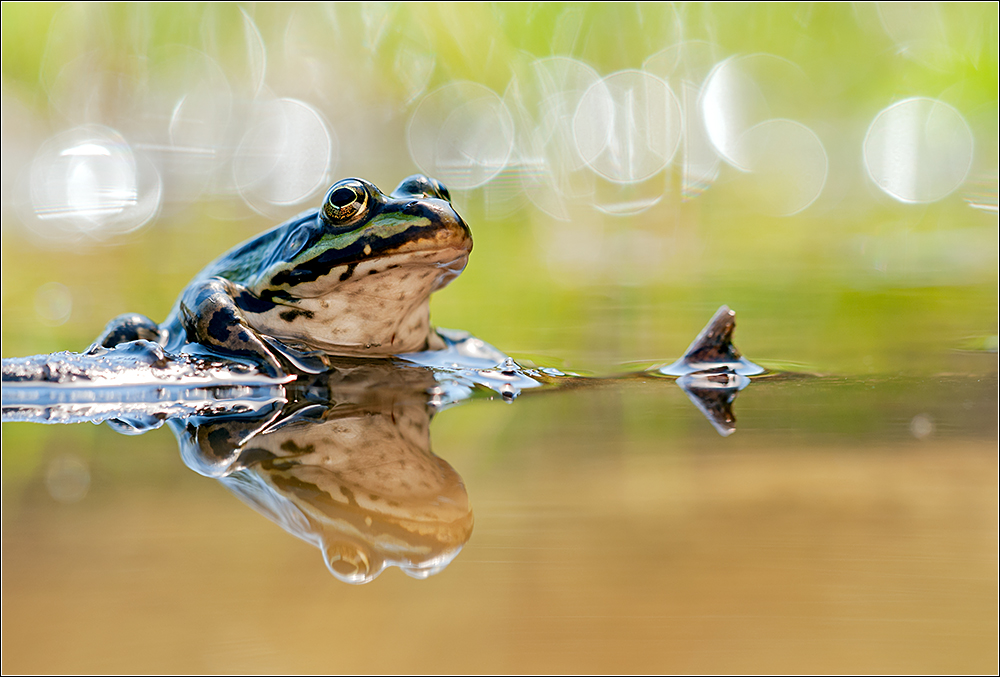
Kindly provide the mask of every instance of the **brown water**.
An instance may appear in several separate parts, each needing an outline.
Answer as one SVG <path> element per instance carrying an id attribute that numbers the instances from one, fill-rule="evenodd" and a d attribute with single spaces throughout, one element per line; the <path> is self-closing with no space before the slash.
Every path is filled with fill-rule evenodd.
<path id="1" fill-rule="evenodd" d="M 438 414 L 431 427 L 433 449 L 463 476 L 476 524 L 464 549 L 444 571 L 422 582 L 390 569 L 369 585 L 351 587 L 331 577 L 317 551 L 241 504 L 215 481 L 194 474 L 181 464 L 173 437 L 161 429 L 137 439 L 118 435 L 106 427 L 5 425 L 5 441 L 28 438 L 44 450 L 35 470 L 4 467 L 3 593 L 5 672 L 111 671 L 564 672 L 991 672 L 997 668 L 997 388 L 995 355 L 959 358 L 965 374 L 933 377 L 795 378 L 755 380 L 735 401 L 739 429 L 727 439 L 719 436 L 674 383 L 665 380 L 526 395 L 512 403 L 474 401 Z M 54 500 L 67 457 L 87 468 L 91 482 L 84 498 L 68 504 Z"/>

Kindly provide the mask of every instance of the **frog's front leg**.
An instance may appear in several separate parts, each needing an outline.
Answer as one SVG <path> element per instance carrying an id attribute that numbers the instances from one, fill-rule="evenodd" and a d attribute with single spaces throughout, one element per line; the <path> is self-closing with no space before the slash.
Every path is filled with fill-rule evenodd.
<path id="1" fill-rule="evenodd" d="M 208 347 L 212 352 L 240 361 L 251 363 L 267 376 L 279 376 L 285 373 L 281 364 L 255 330 L 247 323 L 245 314 L 240 305 L 241 301 L 251 298 L 258 303 L 267 303 L 251 296 L 245 288 L 226 279 L 214 277 L 190 286 L 184 291 L 180 304 L 180 317 L 188 341 Z"/>
<path id="2" fill-rule="evenodd" d="M 118 315 L 108 323 L 102 333 L 89 348 L 87 352 L 91 354 L 102 348 L 112 348 L 120 344 L 138 340 L 146 340 L 154 342 L 160 342 L 161 336 L 161 331 L 158 324 L 144 315 L 133 313 Z"/>

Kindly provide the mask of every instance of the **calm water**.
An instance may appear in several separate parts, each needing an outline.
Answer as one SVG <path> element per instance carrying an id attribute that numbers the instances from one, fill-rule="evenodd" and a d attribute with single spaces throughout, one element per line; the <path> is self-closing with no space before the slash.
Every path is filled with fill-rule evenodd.
<path id="1" fill-rule="evenodd" d="M 137 438 L 120 436 L 107 427 L 5 424 L 3 565 L 4 671 L 532 671 L 990 671 L 996 666 L 997 544 L 996 355 L 955 353 L 952 373 L 938 376 L 776 377 L 756 380 L 736 398 L 737 432 L 721 437 L 673 381 L 649 379 L 524 395 L 514 402 L 471 401 L 437 414 L 431 426 L 432 448 L 463 480 L 475 521 L 469 541 L 446 569 L 426 580 L 412 580 L 393 567 L 368 585 L 350 586 L 331 577 L 318 552 L 239 502 L 216 481 L 195 474 L 182 465 L 173 436 L 161 429 Z M 10 468 L 10 440 L 26 440 L 42 450 L 29 468 Z"/>

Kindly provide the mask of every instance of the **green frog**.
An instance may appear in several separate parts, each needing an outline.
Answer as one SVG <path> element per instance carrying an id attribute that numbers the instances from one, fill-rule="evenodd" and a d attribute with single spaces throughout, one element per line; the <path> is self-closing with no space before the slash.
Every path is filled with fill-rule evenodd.
<path id="1" fill-rule="evenodd" d="M 319 209 L 311 209 L 229 251 L 202 270 L 183 291 L 167 319 L 161 325 L 142 315 L 126 314 L 113 319 L 88 352 L 94 353 L 129 341 L 146 340 L 159 344 L 168 353 L 206 351 L 253 366 L 270 377 L 286 374 L 288 366 L 314 374 L 325 370 L 324 355 L 382 357 L 444 348 L 445 342 L 429 324 L 429 296 L 461 274 L 473 245 L 470 229 L 452 206 L 447 188 L 435 179 L 416 174 L 405 179 L 387 196 L 370 182 L 350 177 L 332 185 Z"/>

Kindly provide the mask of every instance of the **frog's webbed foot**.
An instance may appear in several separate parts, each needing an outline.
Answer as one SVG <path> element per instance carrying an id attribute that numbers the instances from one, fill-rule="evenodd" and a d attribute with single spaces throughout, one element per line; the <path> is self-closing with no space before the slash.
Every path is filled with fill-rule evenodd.
<path id="1" fill-rule="evenodd" d="M 116 317 L 109 322 L 102 333 L 88 349 L 86 353 L 91 354 L 102 348 L 112 348 L 120 344 L 138 340 L 146 340 L 158 343 L 161 336 L 160 328 L 158 324 L 144 315 L 133 313 L 126 313 Z"/>
<path id="2" fill-rule="evenodd" d="M 235 298 L 245 292 L 243 288 L 225 279 L 216 277 L 189 288 L 185 291 L 180 305 L 181 319 L 189 342 L 200 344 L 215 353 L 237 361 L 250 363 L 266 376 L 278 377 L 286 373 L 282 365 L 256 331 L 247 324 L 243 311 L 237 306 Z"/>

